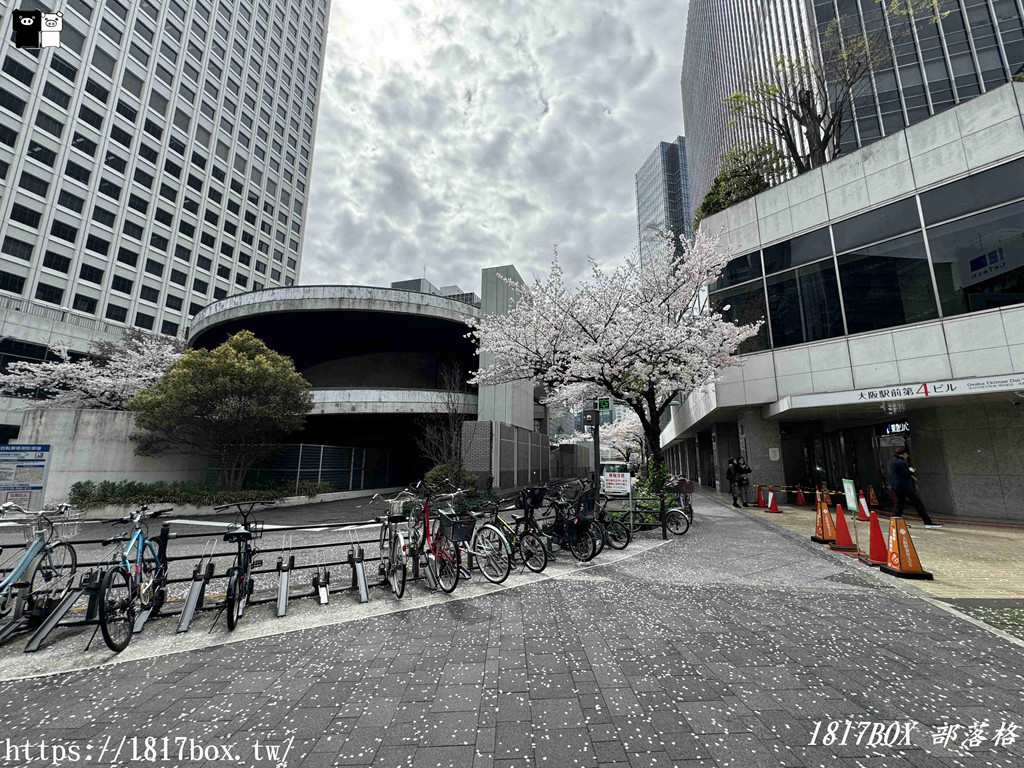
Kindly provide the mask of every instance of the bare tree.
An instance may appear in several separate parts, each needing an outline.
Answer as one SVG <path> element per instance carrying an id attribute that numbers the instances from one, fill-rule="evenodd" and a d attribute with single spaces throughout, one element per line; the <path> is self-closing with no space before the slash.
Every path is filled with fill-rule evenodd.
<path id="1" fill-rule="evenodd" d="M 789 155 L 798 174 L 823 165 L 839 154 L 844 122 L 851 114 L 854 101 L 871 89 L 871 75 L 893 66 L 898 45 L 914 35 L 918 16 L 937 24 L 948 12 L 939 11 L 940 0 L 876 0 L 880 7 L 881 23 L 863 28 L 859 16 L 839 16 L 830 21 L 821 37 L 817 56 L 813 50 L 797 58 L 780 57 L 766 80 L 754 83 L 747 91 L 734 93 L 725 100 L 738 120 L 763 127 L 780 142 Z"/>
<path id="2" fill-rule="evenodd" d="M 420 417 L 416 420 L 420 431 L 416 441 L 418 449 L 435 465 L 444 465 L 454 472 L 463 468 L 462 437 L 462 427 L 467 418 L 463 410 L 464 404 L 464 395 L 467 390 L 465 373 L 457 363 L 449 363 L 441 366 L 438 376 L 440 390 L 435 396 L 435 412 Z"/>

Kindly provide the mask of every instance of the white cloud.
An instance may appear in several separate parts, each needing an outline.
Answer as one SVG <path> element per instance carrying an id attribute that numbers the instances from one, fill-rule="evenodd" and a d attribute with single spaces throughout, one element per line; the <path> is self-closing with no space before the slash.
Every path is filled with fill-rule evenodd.
<path id="1" fill-rule="evenodd" d="M 524 276 L 546 270 L 555 242 L 568 275 L 580 274 L 589 255 L 606 264 L 618 260 L 636 244 L 634 173 L 660 140 L 673 140 L 682 130 L 679 84 L 686 4 L 649 0 L 437 0 L 412 3 L 395 0 L 355 3 L 336 1 L 332 7 L 300 282 L 384 285 L 425 274 L 436 286 L 457 283 L 467 290 L 478 290 L 480 268 L 513 262 Z"/>

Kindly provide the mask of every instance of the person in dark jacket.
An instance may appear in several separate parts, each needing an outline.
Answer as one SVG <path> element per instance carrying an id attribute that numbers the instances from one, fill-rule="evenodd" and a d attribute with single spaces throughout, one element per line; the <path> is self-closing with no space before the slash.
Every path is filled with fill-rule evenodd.
<path id="1" fill-rule="evenodd" d="M 736 461 L 736 469 L 737 483 L 739 487 L 739 494 L 743 507 L 749 507 L 749 475 L 752 471 L 743 457 L 738 457 Z"/>
<path id="2" fill-rule="evenodd" d="M 726 478 L 728 482 L 733 501 L 733 506 L 737 508 L 741 506 L 738 502 L 738 497 L 740 493 L 740 487 L 738 481 L 736 458 L 729 458 L 726 474 Z"/>
<path id="3" fill-rule="evenodd" d="M 895 516 L 902 517 L 905 504 L 907 500 L 914 506 L 924 523 L 924 527 L 933 529 L 942 528 L 941 524 L 934 523 L 928 514 L 919 496 L 916 491 L 914 474 L 914 469 L 909 465 L 907 448 L 901 448 L 890 460 L 888 468 L 889 484 L 896 496 L 896 507 Z"/>

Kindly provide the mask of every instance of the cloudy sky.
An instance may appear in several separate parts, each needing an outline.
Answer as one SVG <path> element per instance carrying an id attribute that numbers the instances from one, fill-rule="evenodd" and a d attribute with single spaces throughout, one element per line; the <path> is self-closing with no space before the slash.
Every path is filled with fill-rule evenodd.
<path id="1" fill-rule="evenodd" d="M 582 273 L 588 256 L 611 265 L 636 245 L 634 173 L 660 140 L 673 140 L 682 130 L 679 78 L 685 28 L 686 0 L 375 0 L 371 2 L 333 1 L 300 282 L 383 285 L 424 275 L 437 286 L 454 283 L 478 292 L 481 267 L 514 262 L 525 277 L 547 269 L 555 243 L 569 277 Z"/>

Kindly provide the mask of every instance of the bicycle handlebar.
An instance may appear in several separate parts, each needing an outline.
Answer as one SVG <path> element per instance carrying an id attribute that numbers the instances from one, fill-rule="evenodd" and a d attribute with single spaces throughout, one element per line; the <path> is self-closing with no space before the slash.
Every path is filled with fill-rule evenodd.
<path id="1" fill-rule="evenodd" d="M 276 502 L 268 500 L 256 500 L 252 501 L 247 501 L 237 502 L 215 506 L 213 508 L 214 511 L 219 511 L 233 507 L 238 507 L 239 509 L 244 505 L 250 505 L 250 511 L 255 508 L 255 505 L 275 506 Z"/>

